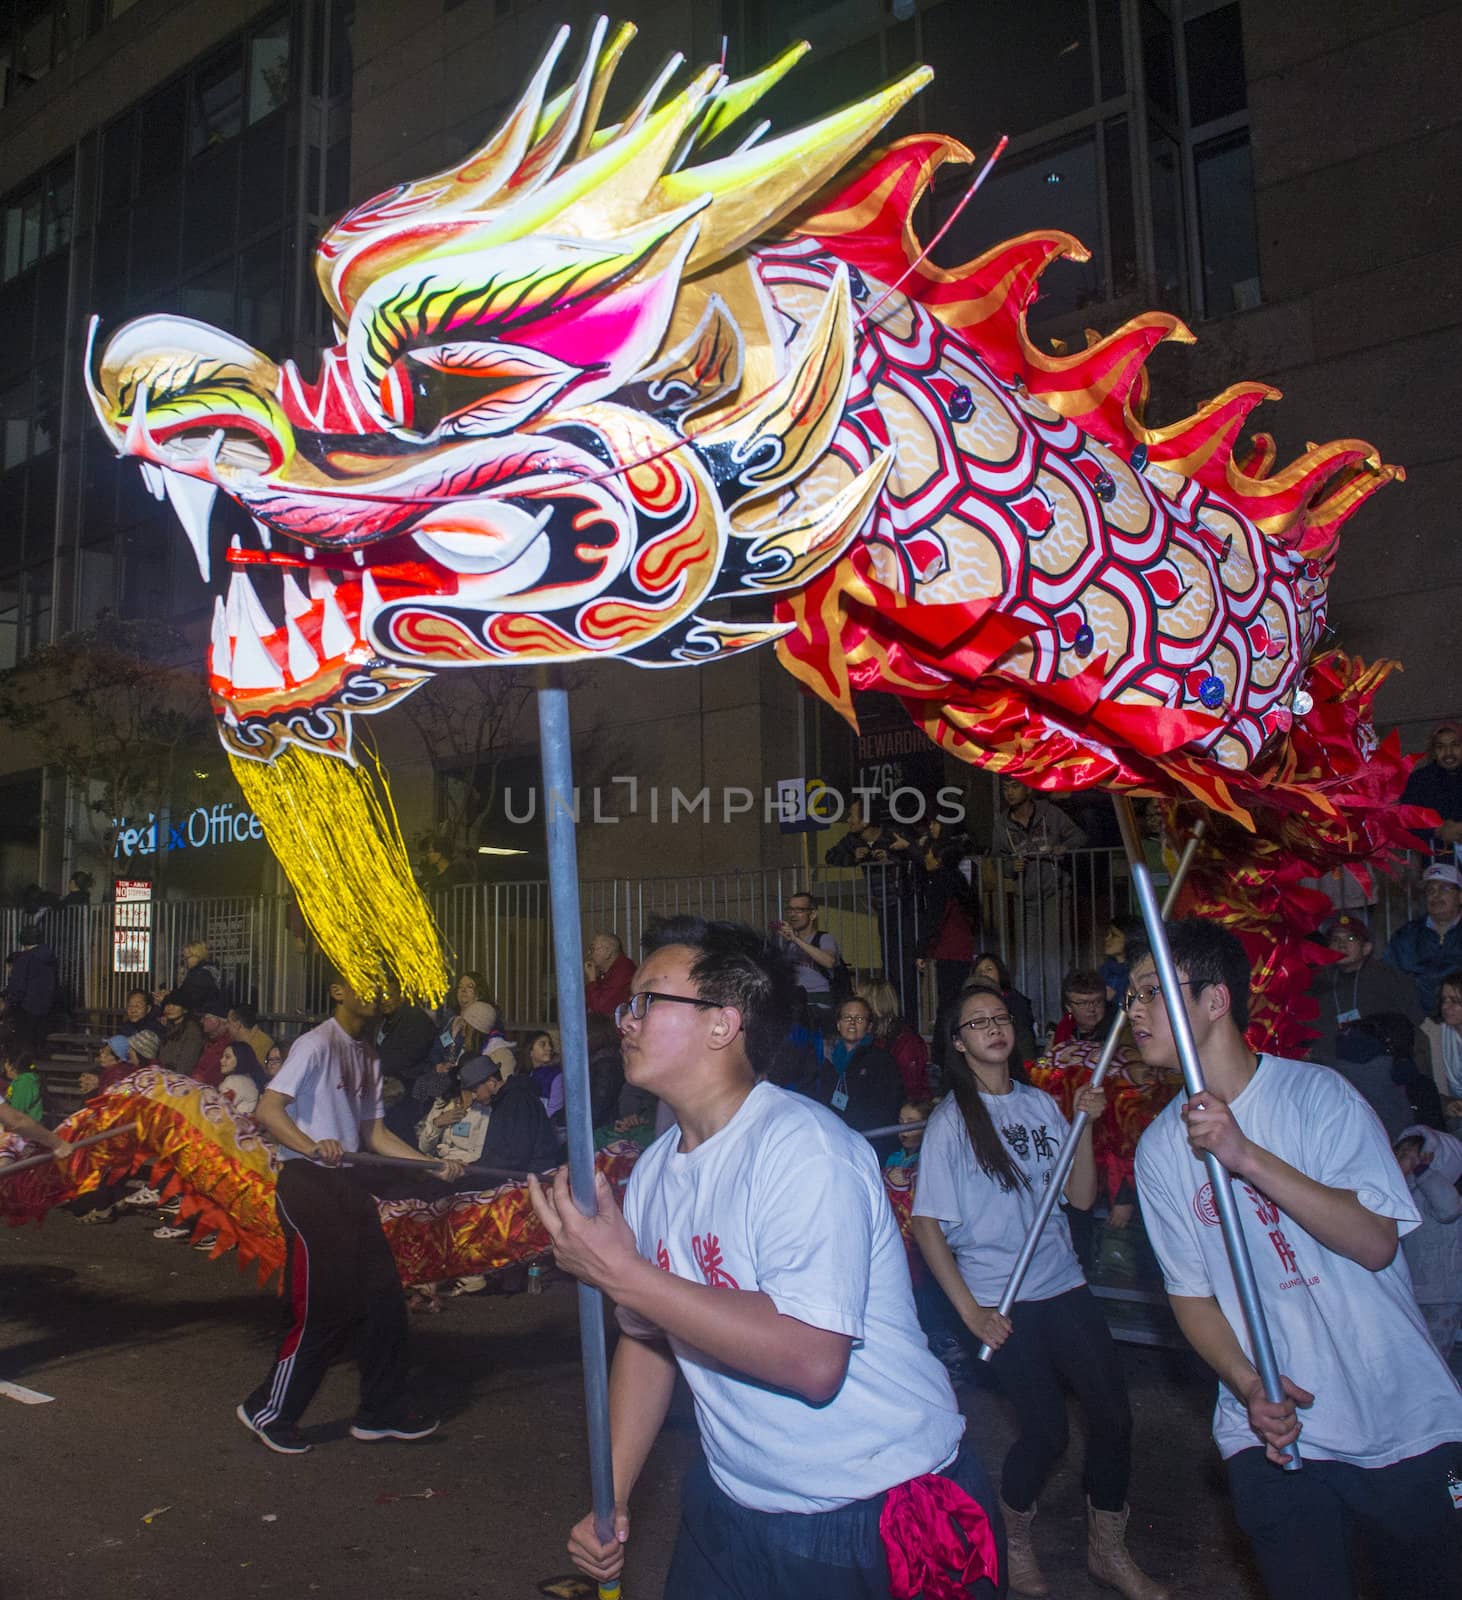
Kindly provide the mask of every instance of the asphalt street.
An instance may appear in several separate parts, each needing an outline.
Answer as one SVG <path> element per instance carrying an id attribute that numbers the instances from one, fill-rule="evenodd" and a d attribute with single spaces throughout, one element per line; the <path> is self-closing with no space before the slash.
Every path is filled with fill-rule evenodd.
<path id="1" fill-rule="evenodd" d="M 351 1367 L 334 1368 L 304 1423 L 315 1449 L 295 1459 L 271 1455 L 234 1418 L 234 1407 L 268 1369 L 281 1317 L 280 1301 L 227 1258 L 213 1262 L 182 1243 L 153 1241 L 151 1214 L 93 1228 L 56 1213 L 40 1229 L 0 1230 L 0 1286 L 6 1318 L 0 1341 L 0 1379 L 54 1397 L 43 1405 L 0 1396 L 4 1463 L 3 1600 L 161 1600 L 187 1594 L 207 1600 L 284 1595 L 359 1600 L 410 1593 L 531 1600 L 545 1580 L 570 1572 L 563 1540 L 589 1500 L 574 1291 L 568 1281 L 551 1282 L 542 1296 L 471 1296 L 448 1301 L 440 1316 L 412 1319 L 416 1396 L 444 1418 L 439 1434 L 417 1444 L 355 1442 L 346 1433 L 356 1398 Z M 1213 1387 L 1190 1356 L 1129 1346 L 1123 1352 L 1136 1414 L 1137 1449 L 1130 1545 L 1145 1567 L 1186 1600 L 1259 1600 L 1260 1592 L 1242 1557 L 1207 1428 Z M 660 1595 L 675 1530 L 679 1480 L 697 1448 L 693 1418 L 682 1394 L 637 1490 L 624 1592 L 628 1600 Z M 1071 1451 L 1042 1499 L 1035 1540 L 1056 1595 L 1064 1600 L 1096 1600 L 1085 1572 L 1078 1426 Z M 974 1387 L 960 1394 L 987 1465 L 996 1469 L 1010 1434 L 999 1395 Z"/>

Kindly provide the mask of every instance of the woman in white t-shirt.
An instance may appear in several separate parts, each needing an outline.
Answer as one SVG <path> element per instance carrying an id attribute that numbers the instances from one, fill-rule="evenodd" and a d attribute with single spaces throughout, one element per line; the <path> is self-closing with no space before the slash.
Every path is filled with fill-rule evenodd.
<path id="1" fill-rule="evenodd" d="M 952 1090 L 935 1111 L 925 1131 L 913 1210 L 913 1231 L 925 1259 L 970 1334 L 994 1347 L 991 1365 L 1016 1413 L 1018 1434 L 1003 1464 L 1001 1494 L 1008 1539 L 1008 1574 L 1012 1594 L 1041 1596 L 1050 1593 L 1029 1541 L 1038 1493 L 1067 1444 L 1066 1390 L 1073 1392 L 1086 1413 L 1088 1441 L 1084 1480 L 1088 1503 L 1088 1569 L 1095 1580 L 1132 1600 L 1166 1600 L 1167 1591 L 1141 1573 L 1124 1546 L 1133 1428 L 1125 1383 L 1109 1331 L 1072 1248 L 1068 1224 L 1058 1208 L 1048 1220 L 1009 1319 L 995 1310 L 1070 1128 L 1054 1099 L 1011 1076 L 1014 1024 L 1001 991 L 978 985 L 963 994 L 947 1063 Z M 1097 1190 L 1090 1129 L 1106 1102 L 1103 1090 L 1086 1087 L 1074 1099 L 1088 1118 L 1064 1192 L 1073 1205 L 1090 1206 Z"/>

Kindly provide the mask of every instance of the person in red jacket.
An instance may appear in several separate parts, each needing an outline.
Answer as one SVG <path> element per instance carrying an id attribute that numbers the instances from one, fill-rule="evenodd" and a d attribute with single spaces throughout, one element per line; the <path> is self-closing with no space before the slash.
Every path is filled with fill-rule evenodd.
<path id="1" fill-rule="evenodd" d="M 617 1006 L 628 1001 L 636 965 L 625 955 L 621 941 L 617 935 L 602 930 L 595 933 L 589 945 L 589 957 L 585 964 L 586 988 L 585 992 L 586 1008 L 589 1013 L 613 1018 Z"/>

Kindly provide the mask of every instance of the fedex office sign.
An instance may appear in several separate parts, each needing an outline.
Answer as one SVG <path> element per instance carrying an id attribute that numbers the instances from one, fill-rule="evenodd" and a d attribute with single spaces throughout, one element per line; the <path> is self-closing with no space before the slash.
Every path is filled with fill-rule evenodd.
<path id="1" fill-rule="evenodd" d="M 262 827 L 256 815 L 228 801 L 211 806 L 201 806 L 176 821 L 170 815 L 150 813 L 145 824 L 133 824 L 126 818 L 114 819 L 114 859 L 153 855 L 164 849 L 173 851 L 240 844 L 264 838 Z"/>

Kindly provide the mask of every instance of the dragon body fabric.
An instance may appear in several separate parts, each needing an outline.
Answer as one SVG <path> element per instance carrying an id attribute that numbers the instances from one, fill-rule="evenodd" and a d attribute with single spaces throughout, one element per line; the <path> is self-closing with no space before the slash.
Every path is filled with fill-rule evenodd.
<path id="1" fill-rule="evenodd" d="M 1144 360 L 1158 340 L 1191 338 L 1176 318 L 1150 313 L 1072 353 L 1039 349 L 1024 320 L 1046 266 L 1086 252 L 1064 233 L 1029 233 L 951 271 L 928 262 L 910 220 L 941 166 L 971 159 L 953 139 L 919 135 L 873 151 L 876 134 L 930 76 L 926 68 L 811 126 L 770 138 L 740 122 L 806 47 L 737 83 L 712 65 L 672 92 L 674 61 L 618 123 L 602 119 L 608 82 L 634 30 L 598 24 L 578 72 L 552 93 L 564 32 L 493 137 L 457 166 L 365 201 L 326 233 L 316 272 L 340 334 L 313 381 L 217 328 L 159 315 L 124 325 L 87 359 L 98 419 L 175 510 L 208 578 L 218 491 L 246 511 L 214 609 L 209 674 L 223 743 L 324 947 L 359 982 L 392 970 L 408 991 L 431 996 L 445 981 L 429 919 L 411 884 L 389 800 L 358 762 L 353 726 L 441 671 L 616 657 L 650 669 L 693 667 L 766 643 L 800 682 L 854 720 L 854 691 L 894 693 L 935 743 L 963 760 L 1053 790 L 1103 785 L 1211 807 L 1245 840 L 1285 831 L 1284 863 L 1302 871 L 1371 858 L 1405 838 L 1394 802 L 1405 763 L 1368 730 L 1376 674 L 1322 649 L 1327 589 L 1342 520 L 1398 471 L 1354 439 L 1320 446 L 1278 471 L 1271 439 L 1236 442 L 1267 387 L 1240 383 L 1176 423 L 1143 422 Z M 1227 861 L 1257 859 L 1229 842 Z"/>
<path id="2" fill-rule="evenodd" d="M 14 1226 L 41 1221 L 50 1210 L 123 1179 L 150 1163 L 165 1198 L 179 1198 L 179 1218 L 198 1237 L 213 1236 L 215 1257 L 235 1250 L 240 1265 L 253 1264 L 264 1281 L 284 1263 L 285 1245 L 273 1204 L 279 1156 L 248 1116 L 236 1110 L 225 1097 L 187 1077 L 152 1066 L 127 1075 L 66 1120 L 57 1130 L 66 1140 L 82 1140 L 115 1130 L 118 1136 L 76 1151 L 64 1167 L 48 1163 L 4 1179 L 5 1166 L 34 1153 L 17 1134 L 0 1135 L 0 1218 Z M 549 1240 L 535 1217 L 524 1184 L 510 1183 L 481 1191 L 447 1192 L 427 1177 L 420 1184 L 420 1197 L 378 1200 L 381 1222 L 404 1284 L 427 1284 L 458 1276 L 489 1273 L 548 1254 Z M 639 1152 L 635 1144 L 620 1141 L 600 1150 L 595 1163 L 619 1193 Z"/>

